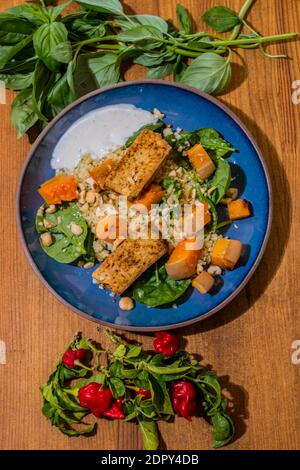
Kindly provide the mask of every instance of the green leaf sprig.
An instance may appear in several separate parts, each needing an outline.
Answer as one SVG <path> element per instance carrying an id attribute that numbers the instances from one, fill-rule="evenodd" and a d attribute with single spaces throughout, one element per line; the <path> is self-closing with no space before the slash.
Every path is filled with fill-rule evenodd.
<path id="1" fill-rule="evenodd" d="M 191 18 L 185 7 L 178 3 L 176 10 L 179 29 L 170 21 L 149 14 L 126 15 L 121 2 L 117 0 L 76 0 L 81 9 L 77 12 L 65 15 L 65 10 L 73 1 L 56 6 L 54 0 L 40 0 L 39 4 L 25 3 L 0 13 L 0 80 L 9 88 L 20 92 L 12 103 L 11 117 L 19 138 L 36 124 L 44 126 L 63 109 L 77 98 L 91 91 L 122 80 L 122 63 L 139 64 L 148 68 L 148 78 L 160 79 L 172 74 L 175 81 L 190 85 L 210 94 L 220 94 L 229 84 L 232 76 L 231 61 L 232 54 L 239 48 L 248 49 L 258 48 L 265 56 L 274 58 L 287 57 L 282 55 L 272 56 L 264 50 L 269 43 L 295 39 L 299 36 L 295 33 L 264 36 L 255 31 L 247 22 L 246 17 L 255 0 L 246 0 L 238 14 L 225 6 L 216 6 L 203 13 L 201 19 L 216 32 L 193 32 Z M 242 33 L 242 28 L 247 29 L 246 34 Z M 229 31 L 229 36 L 220 35 Z"/>
<path id="2" fill-rule="evenodd" d="M 92 341 L 77 334 L 68 346 L 71 350 L 85 349 L 87 354 L 85 364 L 76 362 L 74 369 L 71 369 L 64 364 L 60 356 L 55 369 L 45 384 L 40 387 L 43 400 L 43 406 L 42 411 L 46 418 L 63 433 L 69 436 L 89 435 L 95 431 L 97 424 L 87 424 L 86 419 L 91 410 L 82 407 L 79 402 L 78 395 L 79 389 L 93 382 L 99 383 L 104 387 L 109 387 L 114 398 L 122 401 L 125 414 L 124 422 L 133 421 L 139 425 L 145 449 L 150 450 L 156 450 L 159 446 L 159 435 L 157 425 L 158 421 L 170 421 L 174 414 L 170 393 L 170 388 L 175 381 L 185 380 L 191 382 L 197 391 L 197 400 L 211 424 L 212 430 L 212 444 L 214 448 L 222 447 L 230 441 L 234 434 L 234 424 L 226 412 L 227 400 L 223 397 L 220 384 L 215 373 L 205 368 L 196 360 L 184 350 L 179 350 L 170 358 L 166 358 L 161 354 L 145 352 L 141 345 L 128 343 L 113 333 L 107 331 L 107 335 L 114 347 L 113 351 L 106 351 Z M 136 392 L 142 389 L 151 391 L 151 398 L 146 398 Z"/>

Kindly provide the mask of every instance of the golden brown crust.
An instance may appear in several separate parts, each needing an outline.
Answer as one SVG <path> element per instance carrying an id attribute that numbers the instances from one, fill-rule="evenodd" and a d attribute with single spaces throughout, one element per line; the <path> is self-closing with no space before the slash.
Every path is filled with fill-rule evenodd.
<path id="1" fill-rule="evenodd" d="M 93 278 L 119 296 L 144 272 L 167 252 L 167 244 L 162 240 L 140 239 L 136 240 L 130 239 L 126 239 L 111 253 L 93 273 Z"/>
<path id="2" fill-rule="evenodd" d="M 105 181 L 105 187 L 130 198 L 137 198 L 143 189 L 153 178 L 164 161 L 169 155 L 171 151 L 171 147 L 160 135 L 149 130 L 144 130 L 136 139 L 132 145 L 128 148 L 119 164 L 108 176 Z"/>

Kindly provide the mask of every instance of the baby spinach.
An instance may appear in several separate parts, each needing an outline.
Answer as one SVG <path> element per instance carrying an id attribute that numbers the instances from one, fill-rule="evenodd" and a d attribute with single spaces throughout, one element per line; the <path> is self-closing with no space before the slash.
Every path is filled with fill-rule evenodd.
<path id="1" fill-rule="evenodd" d="M 200 142 L 203 147 L 211 152 L 213 156 L 217 158 L 226 156 L 230 153 L 234 152 L 236 149 L 231 146 L 215 129 L 207 128 L 202 128 L 197 131 L 197 133 L 200 138 Z"/>
<path id="2" fill-rule="evenodd" d="M 127 140 L 125 144 L 125 147 L 128 148 L 135 140 L 141 133 L 144 129 L 155 131 L 160 131 L 164 125 L 163 121 L 160 120 L 153 124 L 146 125 L 141 128 L 135 133 L 130 137 Z"/>
<path id="3" fill-rule="evenodd" d="M 54 214 L 45 213 L 41 216 L 38 210 L 35 225 L 38 233 L 51 232 L 53 243 L 47 248 L 41 241 L 41 245 L 46 254 L 61 263 L 71 263 L 83 255 L 87 254 L 85 243 L 88 232 L 87 224 L 80 211 L 75 203 L 71 203 L 66 206 L 62 206 Z M 82 232 L 80 235 L 76 235 L 72 232 L 71 227 L 72 222 L 82 228 Z M 46 228 L 43 222 L 45 220 L 51 224 L 51 226 Z"/>
<path id="4" fill-rule="evenodd" d="M 217 168 L 213 176 L 209 181 L 209 188 L 215 188 L 213 192 L 210 194 L 210 198 L 214 204 L 218 204 L 225 195 L 229 188 L 231 180 L 231 171 L 229 163 L 223 159 L 219 158 L 216 163 L 217 164 Z"/>
<path id="5" fill-rule="evenodd" d="M 173 178 L 169 177 L 165 177 L 162 181 L 162 185 L 163 189 L 165 189 L 169 195 L 173 194 L 176 198 L 180 199 L 181 196 L 183 191 L 182 184 L 177 180 Z"/>
<path id="6" fill-rule="evenodd" d="M 173 302 L 183 295 L 191 284 L 191 280 L 189 279 L 176 281 L 168 276 L 165 266 L 163 264 L 159 269 L 151 270 L 148 272 L 137 281 L 134 286 L 133 291 L 134 298 L 139 302 L 150 307 L 155 307 L 167 304 Z"/>

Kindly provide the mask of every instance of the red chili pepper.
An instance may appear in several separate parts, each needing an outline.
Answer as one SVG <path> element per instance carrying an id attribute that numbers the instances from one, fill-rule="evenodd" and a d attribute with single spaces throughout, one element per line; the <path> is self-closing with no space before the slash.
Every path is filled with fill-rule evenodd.
<path id="1" fill-rule="evenodd" d="M 123 400 L 119 399 L 118 399 L 114 401 L 110 409 L 107 411 L 103 413 L 103 416 L 110 419 L 124 419 L 125 417 L 125 415 L 123 409 Z"/>
<path id="2" fill-rule="evenodd" d="M 171 393 L 172 403 L 174 411 L 179 415 L 190 421 L 192 420 L 192 416 L 195 414 L 196 408 L 196 391 L 192 384 L 187 381 L 183 380 L 176 383 L 172 385 Z"/>
<path id="3" fill-rule="evenodd" d="M 156 352 L 161 353 L 166 357 L 170 357 L 174 355 L 177 350 L 179 349 L 180 345 L 178 338 L 174 334 L 165 332 L 158 332 L 154 334 L 156 338 L 153 342 L 153 345 Z"/>
<path id="4" fill-rule="evenodd" d="M 141 395 L 145 398 L 143 399 L 150 399 L 152 398 L 151 391 L 147 389 L 139 389 L 136 391 L 136 395 Z"/>
<path id="5" fill-rule="evenodd" d="M 77 360 L 81 362 L 83 362 L 85 358 L 87 350 L 83 349 L 79 349 L 75 350 L 71 349 L 68 349 L 64 354 L 62 358 L 62 363 L 67 367 L 71 369 L 73 369 L 77 366 L 75 364 L 75 360 Z"/>
<path id="6" fill-rule="evenodd" d="M 102 385 L 96 382 L 92 382 L 86 386 L 80 388 L 78 394 L 78 398 L 81 406 L 85 408 L 89 408 L 96 417 L 98 417 L 106 412 L 111 409 L 112 399 L 112 394 L 109 388 L 102 389 Z"/>

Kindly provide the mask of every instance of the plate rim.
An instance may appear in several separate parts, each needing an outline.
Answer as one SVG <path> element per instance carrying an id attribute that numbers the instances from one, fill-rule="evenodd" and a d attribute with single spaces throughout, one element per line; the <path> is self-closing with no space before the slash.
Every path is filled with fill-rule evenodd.
<path id="1" fill-rule="evenodd" d="M 130 331 L 142 333 L 171 330 L 185 327 L 206 319 L 219 311 L 229 304 L 243 289 L 250 280 L 260 263 L 265 251 L 270 235 L 273 216 L 273 194 L 270 176 L 267 165 L 259 146 L 252 134 L 238 116 L 226 105 L 215 97 L 190 86 L 171 81 L 159 80 L 145 80 L 137 80 L 127 81 L 107 86 L 93 91 L 81 97 L 69 105 L 56 116 L 39 135 L 32 145 L 23 164 L 18 181 L 16 195 L 16 207 L 17 229 L 21 242 L 22 247 L 31 267 L 42 283 L 60 303 L 83 318 L 106 327 L 112 328 L 125 331 Z M 268 219 L 265 234 L 258 254 L 253 264 L 248 273 L 236 289 L 225 299 L 218 305 L 205 314 L 197 316 L 191 319 L 169 325 L 151 326 L 141 326 L 119 325 L 102 320 L 91 316 L 71 304 L 60 295 L 55 290 L 44 277 L 38 268 L 30 252 L 26 242 L 22 226 L 20 200 L 21 202 L 21 190 L 24 177 L 28 166 L 36 150 L 44 138 L 50 130 L 62 116 L 81 103 L 93 97 L 116 88 L 144 85 L 149 84 L 169 86 L 188 91 L 197 95 L 212 103 L 226 113 L 244 132 L 250 141 L 256 151 L 264 171 L 267 185 L 269 201 L 268 208 Z"/>

